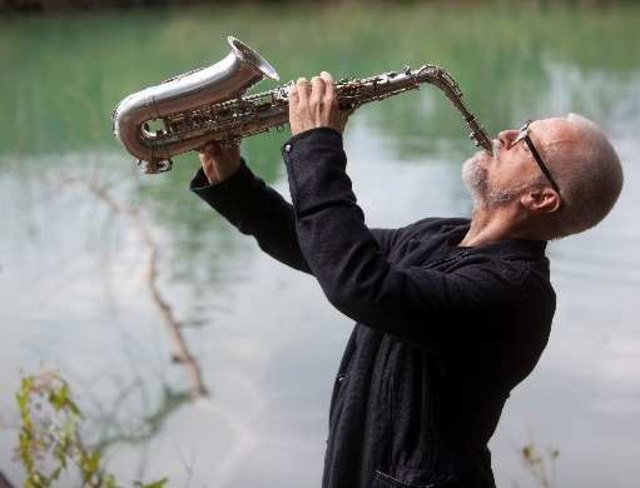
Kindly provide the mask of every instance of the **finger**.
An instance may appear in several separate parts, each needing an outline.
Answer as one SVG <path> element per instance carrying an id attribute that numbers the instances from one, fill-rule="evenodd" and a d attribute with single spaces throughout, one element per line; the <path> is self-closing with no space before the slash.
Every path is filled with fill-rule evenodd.
<path id="1" fill-rule="evenodd" d="M 207 142 L 198 150 L 205 153 L 215 151 L 216 148 L 218 144 L 219 143 L 215 140 L 211 140 Z"/>
<path id="2" fill-rule="evenodd" d="M 209 157 L 217 160 L 221 158 L 222 156 L 222 147 L 219 141 L 213 141 L 208 144 L 206 154 Z"/>
<path id="3" fill-rule="evenodd" d="M 335 103 L 337 100 L 335 85 L 333 78 L 330 73 L 326 72 L 327 71 L 322 71 L 320 75 L 325 83 L 325 94 L 324 96 L 326 101 L 333 103 Z"/>
<path id="4" fill-rule="evenodd" d="M 205 145 L 199 149 L 198 153 L 198 157 L 202 167 L 210 182 L 216 176 L 215 169 L 215 162 L 217 158 L 217 154 L 219 150 L 216 143 L 210 142 Z"/>
<path id="5" fill-rule="evenodd" d="M 325 82 L 322 78 L 318 76 L 314 76 L 311 81 L 312 88 L 310 97 L 316 104 L 322 100 L 324 96 L 325 92 Z"/>
<path id="6" fill-rule="evenodd" d="M 299 92 L 298 88 L 296 84 L 291 84 L 291 85 L 288 90 L 287 96 L 289 103 L 291 109 L 292 105 L 296 105 L 299 101 Z"/>
<path id="7" fill-rule="evenodd" d="M 210 158 L 214 156 L 217 152 L 217 146 L 215 142 L 213 141 L 209 141 L 211 142 L 208 142 L 198 150 L 199 154 L 200 155 L 204 158 Z"/>
<path id="8" fill-rule="evenodd" d="M 306 102 L 309 96 L 311 89 L 309 82 L 306 77 L 300 77 L 297 81 L 297 87 L 298 91 L 299 99 L 302 104 Z"/>
<path id="9" fill-rule="evenodd" d="M 296 83 L 299 92 L 303 92 L 311 89 L 311 85 L 309 85 L 309 80 L 308 80 L 303 76 L 297 79 L 299 80 Z"/>
<path id="10" fill-rule="evenodd" d="M 293 85 L 289 88 L 288 95 L 289 117 L 290 121 L 297 110 L 299 102 L 299 91 L 296 85 L 292 84 Z"/>
<path id="11" fill-rule="evenodd" d="M 334 81 L 333 77 L 332 76 L 329 72 L 325 71 L 321 71 L 320 75 L 326 82 L 333 83 Z"/>

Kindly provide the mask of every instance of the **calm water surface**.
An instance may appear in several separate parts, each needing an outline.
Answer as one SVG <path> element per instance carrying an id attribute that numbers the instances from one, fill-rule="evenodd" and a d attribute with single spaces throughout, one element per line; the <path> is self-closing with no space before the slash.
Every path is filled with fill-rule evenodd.
<path id="1" fill-rule="evenodd" d="M 519 448 L 532 441 L 541 452 L 557 447 L 557 487 L 632 487 L 637 485 L 640 429 L 640 330 L 636 314 L 640 277 L 640 231 L 634 211 L 640 206 L 640 118 L 639 7 L 629 6 L 595 10 L 406 6 L 392 11 L 379 8 L 193 10 L 0 19 L 0 321 L 4 331 L 0 347 L 0 469 L 18 484 L 22 473 L 12 458 L 18 416 L 12 401 L 21 374 L 56 368 L 69 380 L 89 418 L 86 436 L 107 447 L 108 468 L 124 482 L 168 476 L 172 486 L 249 487 L 319 487 L 331 386 L 352 321 L 330 308 L 314 280 L 271 261 L 187 191 L 187 182 L 198 164 L 193 154 L 177 158 L 174 172 L 154 177 L 138 176 L 129 158 L 110 137 L 110 113 L 116 102 L 128 93 L 199 65 L 215 62 L 226 54 L 225 35 L 234 34 L 262 52 L 286 80 L 327 69 L 337 76 L 363 76 L 426 62 L 443 65 L 454 74 L 471 106 L 492 133 L 531 117 L 579 112 L 599 122 L 615 141 L 625 168 L 625 188 L 617 207 L 603 224 L 585 234 L 549 244 L 553 280 L 559 299 L 551 340 L 534 374 L 513 392 L 491 446 L 499 486 L 537 487 L 520 461 Z M 469 215 L 470 202 L 459 178 L 461 162 L 472 153 L 462 122 L 440 92 L 429 88 L 360 110 L 350 121 L 345 140 L 354 188 L 371 226 L 400 227 L 425 216 Z M 187 399 L 193 383 L 183 366 L 171 362 L 172 347 L 146 282 L 147 260 L 142 231 L 151 235 L 159 252 L 158 284 L 199 364 L 210 397 L 193 403 Z M 279 149 L 287 133 L 256 137 L 245 142 L 243 151 L 254 171 L 288 196 Z M 112 203 L 139 210 L 142 219 L 137 222 L 91 192 L 91 181 L 107 188 Z"/>

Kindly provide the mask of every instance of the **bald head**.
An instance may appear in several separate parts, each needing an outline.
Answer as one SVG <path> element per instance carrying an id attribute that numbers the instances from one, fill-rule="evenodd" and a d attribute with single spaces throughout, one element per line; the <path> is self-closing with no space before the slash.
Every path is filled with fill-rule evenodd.
<path id="1" fill-rule="evenodd" d="M 570 114 L 565 118 L 556 118 L 540 120 L 532 124 L 532 132 L 536 132 L 541 143 L 545 161 L 560 189 L 562 204 L 558 210 L 550 215 L 551 237 L 560 237 L 581 232 L 596 225 L 607 215 L 617 200 L 622 188 L 623 180 L 622 167 L 615 151 L 605 134 L 595 123 L 579 115 Z"/>

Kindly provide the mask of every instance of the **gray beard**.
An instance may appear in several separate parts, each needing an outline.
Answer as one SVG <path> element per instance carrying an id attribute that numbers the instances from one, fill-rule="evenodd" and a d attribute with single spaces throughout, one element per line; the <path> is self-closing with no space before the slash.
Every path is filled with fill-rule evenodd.
<path id="1" fill-rule="evenodd" d="M 510 202 L 517 198 L 522 191 L 523 187 L 511 189 L 504 189 L 493 187 L 489 181 L 487 170 L 480 165 L 479 160 L 485 154 L 481 151 L 465 161 L 462 168 L 462 178 L 463 182 L 471 194 L 474 202 L 474 206 L 480 208 L 489 208 L 498 207 Z"/>
<path id="2" fill-rule="evenodd" d="M 468 190 L 470 192 L 475 204 L 482 204 L 484 201 L 488 192 L 488 174 L 485 168 L 482 168 L 479 164 L 479 157 L 482 153 L 476 153 L 475 155 L 465 161 L 462 168 L 462 179 L 464 184 Z"/>

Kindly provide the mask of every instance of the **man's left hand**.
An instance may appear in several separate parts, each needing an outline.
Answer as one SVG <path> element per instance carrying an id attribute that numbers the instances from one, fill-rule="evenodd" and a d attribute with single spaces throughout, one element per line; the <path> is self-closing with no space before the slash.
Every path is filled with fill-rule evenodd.
<path id="1" fill-rule="evenodd" d="M 330 74 L 324 71 L 320 75 L 312 78 L 311 83 L 305 78 L 299 78 L 296 84 L 290 90 L 288 95 L 289 105 L 289 119 L 292 136 L 311 129 L 321 127 L 328 127 L 342 133 L 351 111 L 339 109 L 334 80 Z"/>

